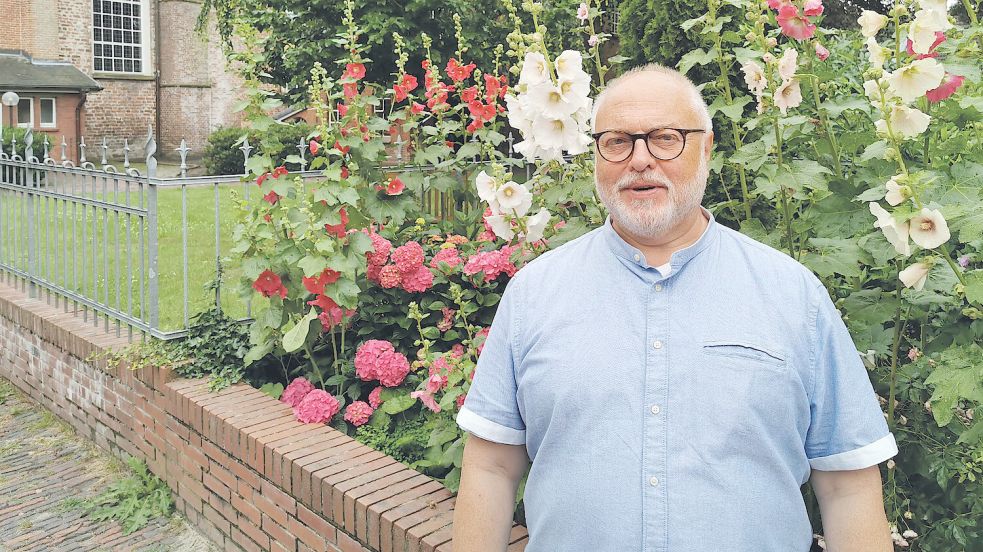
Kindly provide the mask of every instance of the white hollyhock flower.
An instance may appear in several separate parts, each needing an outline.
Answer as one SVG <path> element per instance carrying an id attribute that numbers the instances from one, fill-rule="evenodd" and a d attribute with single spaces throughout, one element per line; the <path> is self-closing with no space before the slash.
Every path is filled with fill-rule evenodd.
<path id="1" fill-rule="evenodd" d="M 940 12 L 944 14 L 948 11 L 947 0 L 918 0 L 918 4 L 920 8 L 927 10 L 934 10 Z"/>
<path id="2" fill-rule="evenodd" d="M 492 216 L 485 217 L 485 220 L 492 229 L 493 233 L 500 238 L 507 241 L 512 239 L 514 236 L 514 232 L 512 229 L 511 218 L 504 215 L 494 215 Z"/>
<path id="3" fill-rule="evenodd" d="M 558 78 L 563 79 L 577 79 L 587 75 L 582 68 L 582 54 L 576 50 L 565 50 L 557 58 L 554 64 L 556 68 Z"/>
<path id="4" fill-rule="evenodd" d="M 875 37 L 869 37 L 866 42 L 866 46 L 868 50 L 870 63 L 874 68 L 882 69 L 886 60 L 886 50 L 880 46 Z"/>
<path id="5" fill-rule="evenodd" d="M 868 10 L 864 10 L 858 19 L 858 23 L 861 27 L 861 31 L 864 37 L 873 37 L 886 25 L 888 18 L 881 14 Z"/>
<path id="6" fill-rule="evenodd" d="M 526 187 L 513 181 L 509 181 L 500 187 L 496 192 L 496 197 L 502 213 L 512 214 L 515 216 L 525 216 L 532 204 L 532 195 Z"/>
<path id="7" fill-rule="evenodd" d="M 775 92 L 773 97 L 775 104 L 780 110 L 783 115 L 786 115 L 789 108 L 793 108 L 799 106 L 802 101 L 802 97 L 798 79 L 792 79 L 782 83 L 782 84 Z"/>
<path id="8" fill-rule="evenodd" d="M 778 73 L 783 81 L 788 81 L 794 76 L 797 69 L 797 61 L 798 51 L 792 48 L 789 48 L 784 51 L 782 58 L 778 61 Z"/>
<path id="9" fill-rule="evenodd" d="M 923 209 L 909 221 L 911 239 L 918 245 L 926 249 L 933 249 L 947 242 L 951 236 L 945 220 L 941 212 L 936 209 L 921 208 Z"/>
<path id="10" fill-rule="evenodd" d="M 916 137 L 925 131 L 928 127 L 931 117 L 917 109 L 902 105 L 894 105 L 889 116 L 892 128 L 896 137 L 904 140 Z M 885 121 L 882 119 L 875 122 L 875 128 L 879 133 L 887 137 L 888 131 L 887 126 Z"/>
<path id="11" fill-rule="evenodd" d="M 902 536 L 907 539 L 914 539 L 918 537 L 918 535 L 915 531 L 908 529 L 910 530 L 903 531 Z"/>
<path id="12" fill-rule="evenodd" d="M 899 278 L 906 287 L 915 289 L 917 291 L 922 290 L 932 265 L 924 262 L 920 262 L 910 265 L 899 273 Z"/>
<path id="13" fill-rule="evenodd" d="M 898 224 L 892 216 L 876 202 L 871 202 L 869 205 L 870 212 L 877 218 L 873 227 L 881 229 L 885 237 L 895 248 L 898 253 L 907 256 L 911 254 L 909 239 L 909 226 L 907 222 Z"/>
<path id="14" fill-rule="evenodd" d="M 521 100 L 515 96 L 508 94 L 504 97 L 509 124 L 514 128 L 518 130 L 521 134 L 526 135 L 531 132 L 532 122 L 532 118 L 528 111 Z"/>
<path id="15" fill-rule="evenodd" d="M 476 178 L 476 187 L 479 198 L 487 202 L 493 200 L 494 200 L 497 187 L 497 183 L 495 179 L 489 175 L 485 171 L 481 171 Z"/>
<path id="16" fill-rule="evenodd" d="M 578 110 L 584 106 L 589 99 L 590 85 L 590 76 L 583 72 L 581 75 L 574 77 L 567 76 L 558 78 L 557 88 L 564 99 L 579 106 Z"/>
<path id="17" fill-rule="evenodd" d="M 543 54 L 536 52 L 528 52 L 523 61 L 520 75 L 519 84 L 533 86 L 544 82 L 549 79 L 549 72 L 547 62 Z"/>
<path id="18" fill-rule="evenodd" d="M 886 80 L 893 92 L 897 94 L 905 103 L 909 103 L 922 96 L 927 92 L 936 88 L 940 85 L 945 75 L 944 67 L 932 57 L 916 60 L 905 66 L 900 67 L 886 76 Z"/>
<path id="19" fill-rule="evenodd" d="M 747 61 L 742 64 L 741 69 L 744 74 L 744 79 L 749 89 L 757 95 L 762 93 L 767 86 L 767 79 L 764 71 L 761 66 L 754 61 Z"/>
<path id="20" fill-rule="evenodd" d="M 885 199 L 891 206 L 897 206 L 906 200 L 910 195 L 910 189 L 905 185 L 899 184 L 897 180 L 903 177 L 900 175 L 896 175 L 889 180 L 886 184 L 887 191 Z"/>
<path id="21" fill-rule="evenodd" d="M 537 213 L 527 218 L 526 222 L 527 230 L 525 238 L 527 242 L 535 242 L 541 240 L 551 216 L 549 212 L 546 208 L 541 208 Z"/>
<path id="22" fill-rule="evenodd" d="M 569 116 L 581 108 L 582 102 L 578 102 L 578 98 L 572 96 L 564 96 L 560 88 L 549 81 L 529 88 L 527 94 L 529 106 L 533 112 L 551 118 L 561 118 Z"/>
<path id="23" fill-rule="evenodd" d="M 533 124 L 533 135 L 537 144 L 544 148 L 553 148 L 566 149 L 570 146 L 578 143 L 578 135 L 580 131 L 578 122 L 570 117 L 553 118 L 544 115 L 536 118 Z"/>
<path id="24" fill-rule="evenodd" d="M 948 29 L 951 25 L 945 15 L 933 10 L 920 10 L 916 15 L 915 19 L 909 24 L 908 35 L 912 42 L 912 50 L 918 54 L 928 54 L 936 39 L 936 32 L 943 32 Z"/>
<path id="25" fill-rule="evenodd" d="M 558 161 L 563 162 L 563 152 L 559 147 L 551 148 L 545 148 L 531 139 L 528 139 L 515 144 L 514 151 L 518 153 L 530 161 L 542 160 L 545 161 Z"/>

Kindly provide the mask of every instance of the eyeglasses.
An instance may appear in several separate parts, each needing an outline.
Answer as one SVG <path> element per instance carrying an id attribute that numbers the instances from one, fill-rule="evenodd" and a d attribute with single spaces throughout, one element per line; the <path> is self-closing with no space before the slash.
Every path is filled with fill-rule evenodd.
<path id="1" fill-rule="evenodd" d="M 599 154 L 603 158 L 608 162 L 619 163 L 628 159 L 633 153 L 636 141 L 640 139 L 644 140 L 649 153 L 657 159 L 667 161 L 677 158 L 683 152 L 688 134 L 698 132 L 707 132 L 703 129 L 691 129 L 657 128 L 646 133 L 632 134 L 620 131 L 608 131 L 592 134 Z"/>

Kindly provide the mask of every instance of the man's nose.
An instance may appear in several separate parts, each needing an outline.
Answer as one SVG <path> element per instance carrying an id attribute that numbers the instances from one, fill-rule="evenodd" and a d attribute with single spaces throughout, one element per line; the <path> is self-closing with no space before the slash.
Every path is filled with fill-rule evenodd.
<path id="1" fill-rule="evenodd" d="M 639 138 L 634 141 L 633 151 L 629 160 L 629 164 L 631 169 L 636 172 L 643 172 L 646 170 L 654 168 L 658 165 L 659 160 L 650 153 L 645 139 Z"/>

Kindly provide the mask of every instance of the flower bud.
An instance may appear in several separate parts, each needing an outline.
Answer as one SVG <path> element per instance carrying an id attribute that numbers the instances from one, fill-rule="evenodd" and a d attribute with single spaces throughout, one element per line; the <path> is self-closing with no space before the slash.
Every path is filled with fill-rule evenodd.
<path id="1" fill-rule="evenodd" d="M 909 520 L 913 519 L 913 513 L 910 511 L 906 511 L 903 515 L 904 518 Z"/>
<path id="2" fill-rule="evenodd" d="M 909 13 L 908 8 L 902 3 L 896 3 L 894 7 L 889 11 L 889 15 L 893 17 L 903 17 Z"/>
<path id="3" fill-rule="evenodd" d="M 767 40 L 767 46 L 771 48 L 773 48 L 777 46 L 778 42 L 776 38 L 774 37 L 769 37 Z"/>
<path id="4" fill-rule="evenodd" d="M 967 307 L 962 310 L 962 314 L 967 317 L 973 320 L 977 320 L 983 318 L 983 311 L 975 307 Z"/>
<path id="5" fill-rule="evenodd" d="M 762 58 L 765 63 L 773 63 L 775 59 L 773 55 L 769 53 L 765 53 Z"/>
<path id="6" fill-rule="evenodd" d="M 755 39 L 755 34 L 752 32 L 748 32 L 745 36 L 746 41 L 750 43 L 753 43 Z"/>

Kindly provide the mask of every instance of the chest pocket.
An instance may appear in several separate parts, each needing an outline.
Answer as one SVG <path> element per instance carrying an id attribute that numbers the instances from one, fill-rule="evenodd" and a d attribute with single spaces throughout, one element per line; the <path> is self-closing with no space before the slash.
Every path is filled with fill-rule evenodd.
<path id="1" fill-rule="evenodd" d="M 705 341 L 700 349 L 702 368 L 697 371 L 699 391 L 707 399 L 707 413 L 708 433 L 715 436 L 714 440 L 720 443 L 734 443 L 736 439 L 746 446 L 768 436 L 775 424 L 788 419 L 790 414 L 789 375 L 786 352 L 743 340 Z"/>

